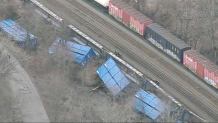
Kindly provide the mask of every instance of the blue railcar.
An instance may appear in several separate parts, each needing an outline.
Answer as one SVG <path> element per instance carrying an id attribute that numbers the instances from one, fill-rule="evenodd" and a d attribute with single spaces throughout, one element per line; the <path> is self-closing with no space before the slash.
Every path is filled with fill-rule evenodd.
<path id="1" fill-rule="evenodd" d="M 66 59 L 70 61 L 74 61 L 84 66 L 88 65 L 91 60 L 95 55 L 95 53 L 91 47 L 85 46 L 71 42 L 72 41 L 66 41 L 58 37 L 56 39 L 49 48 L 49 53 L 54 54 L 63 55 Z"/>
<path id="2" fill-rule="evenodd" d="M 146 34 L 145 32 L 144 38 L 148 40 L 153 44 L 165 52 L 172 57 L 178 61 L 182 63 L 183 61 L 183 52 L 187 50 L 191 49 L 191 47 L 183 41 L 172 34 L 161 26 L 156 23 L 155 23 L 148 25 L 146 28 Z"/>
<path id="3" fill-rule="evenodd" d="M 144 38 L 148 40 L 153 44 L 165 52 L 172 57 L 178 61 L 182 63 L 183 61 L 183 52 L 187 50 L 191 49 L 191 47 L 183 41 L 172 34 L 161 26 L 156 23 L 155 23 L 148 25 L 146 28 L 146 34 L 145 32 Z"/>
<path id="4" fill-rule="evenodd" d="M 37 37 L 30 33 L 29 33 L 17 23 L 15 23 L 12 19 L 9 19 L 2 21 L 0 24 L 1 29 L 5 32 L 14 40 L 18 43 L 21 48 L 26 50 L 28 48 L 26 47 L 31 48 L 36 48 L 37 46 Z"/>

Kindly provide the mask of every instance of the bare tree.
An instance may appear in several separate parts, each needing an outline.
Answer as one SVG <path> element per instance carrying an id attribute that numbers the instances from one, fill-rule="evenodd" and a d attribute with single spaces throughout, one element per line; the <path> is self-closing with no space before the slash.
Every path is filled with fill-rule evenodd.
<path id="1" fill-rule="evenodd" d="M 18 103 L 19 97 L 17 97 L 18 95 L 14 97 L 12 93 L 11 87 L 9 87 L 9 85 L 7 81 L 8 80 L 1 79 L 0 86 L 0 90 L 1 94 L 0 98 L 1 102 L 0 100 L 0 109 L 1 107 L 0 115 L 1 113 L 0 117 L 0 121 L 3 122 L 22 122 L 21 111 L 20 113 L 22 105 L 23 104 Z"/>
<path id="2" fill-rule="evenodd" d="M 210 23 L 211 33 L 210 31 L 211 34 L 212 48 L 211 47 L 213 54 L 214 52 L 214 58 L 215 56 L 214 62 L 216 62 L 216 51 L 214 50 L 215 48 L 215 44 L 214 46 L 215 42 L 215 35 L 214 37 L 215 33 L 216 27 L 214 27 L 215 10 L 214 7 L 215 9 L 215 4 L 214 0 L 209 0 L 208 3 L 209 3 L 210 13 Z"/>
<path id="3" fill-rule="evenodd" d="M 163 111 L 160 117 L 160 118 L 162 121 L 163 122 L 175 122 L 179 119 L 180 115 L 180 114 L 182 111 L 181 107 L 180 107 L 176 105 L 172 103 L 174 102 L 169 102 L 165 107 L 164 113 Z"/>
<path id="4" fill-rule="evenodd" d="M 16 11 L 19 7 L 17 3 L 12 0 L 7 0 L 6 2 L 2 1 L 1 2 L 0 13 L 1 17 L 0 15 L 0 20 L 9 19 L 14 19 L 18 18 L 18 16 L 16 12 Z"/>
<path id="5" fill-rule="evenodd" d="M 0 107 L 2 109 L 4 109 L 2 113 L 2 118 L 0 118 L 1 121 L 14 122 L 21 122 L 22 120 L 21 114 L 20 111 L 21 111 L 23 102 L 21 103 L 20 104 L 19 94 L 14 94 L 14 92 L 12 90 L 11 83 L 10 85 L 9 79 L 11 78 L 11 74 L 14 73 L 21 72 L 14 67 L 20 62 L 22 61 L 29 60 L 30 58 L 28 55 L 24 54 L 20 48 L 13 45 L 13 42 L 12 42 L 4 37 L 1 36 L 0 47 L 0 85 L 1 83 L 0 88 L 1 86 L 0 91 L 2 91 L 0 98 L 2 97 L 6 97 L 4 99 L 0 99 L 4 102 L 0 102 L 2 104 Z M 19 59 L 18 61 L 12 59 L 13 56 L 17 57 Z M 4 87 L 8 88 L 8 90 L 4 90 Z"/>
<path id="6" fill-rule="evenodd" d="M 12 73 L 21 72 L 14 67 L 20 62 L 23 61 L 31 61 L 31 57 L 28 56 L 25 51 L 24 51 L 15 45 L 14 44 L 10 39 L 11 38 L 1 32 L 0 33 L 0 83 L 0 89 L 1 93 L 0 100 L 0 110 L 1 108 L 0 115 L 0 121 L 5 122 L 22 122 L 21 112 L 22 104 L 25 104 L 20 102 L 20 98 L 18 93 L 14 93 L 10 83 L 9 80 L 11 76 Z M 6 19 L 15 19 L 19 17 L 17 14 L 17 10 L 20 6 L 15 2 L 11 0 L 6 0 L 8 1 L 0 1 L 1 2 L 0 7 L 0 18 L 1 20 Z M 12 60 L 13 56 L 17 58 L 19 60 Z"/>

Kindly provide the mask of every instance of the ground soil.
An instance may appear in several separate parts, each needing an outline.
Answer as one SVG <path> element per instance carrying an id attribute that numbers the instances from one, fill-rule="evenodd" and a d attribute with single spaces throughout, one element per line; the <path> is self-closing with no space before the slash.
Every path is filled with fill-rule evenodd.
<path id="1" fill-rule="evenodd" d="M 22 121 L 19 115 L 17 114 L 20 113 L 16 111 L 18 111 L 16 107 L 15 108 L 15 104 L 14 100 L 15 101 L 13 97 L 12 92 L 10 85 L 10 84 L 6 79 L 1 76 L 0 81 L 1 81 L 0 84 L 0 109 L 1 107 L 0 114 L 0 121 L 3 122 L 15 122 L 15 121 L 17 122 Z"/>
<path id="2" fill-rule="evenodd" d="M 88 122 L 97 121 L 102 122 L 115 121 L 113 122 L 126 121 L 128 122 L 133 121 L 139 121 L 148 122 L 152 120 L 137 114 L 131 107 L 130 103 L 117 102 L 111 95 L 111 94 L 107 89 L 103 87 L 96 91 L 87 94 L 87 92 L 101 83 L 100 79 L 97 75 L 95 70 L 105 61 L 99 58 L 95 58 L 91 61 L 90 65 L 84 68 L 73 62 L 66 62 L 65 57 L 61 57 L 56 55 L 52 55 L 48 53 L 48 49 L 51 44 L 57 36 L 63 37 L 66 39 L 73 38 L 66 35 L 66 31 L 61 31 L 53 26 L 48 24 L 43 18 L 39 16 L 28 6 L 21 4 L 15 5 L 19 7 L 16 10 L 18 16 L 20 17 L 15 20 L 29 32 L 33 33 L 38 39 L 39 45 L 37 49 L 33 51 L 28 51 L 28 55 L 32 56 L 32 62 L 24 61 L 20 62 L 20 63 L 26 71 L 34 84 L 41 98 L 46 111 L 51 122 L 58 121 L 64 122 L 64 121 L 68 122 L 72 121 L 77 122 Z M 6 108 L 7 101 L 11 94 L 6 91 L 7 89 L 10 90 L 5 80 L 1 80 L 0 92 L 4 96 L 0 96 L 1 103 L 0 104 L 0 109 Z M 5 115 L 0 115 L 0 121 L 8 114 L 4 112 L 3 113 L 1 109 L 0 113 Z M 3 16 L 2 19 L 6 19 Z"/>
<path id="3" fill-rule="evenodd" d="M 64 57 L 59 57 L 48 53 L 48 48 L 58 35 L 63 36 L 64 34 L 51 25 L 48 25 L 44 19 L 36 14 L 30 9 L 27 6 L 23 5 L 23 9 L 19 8 L 16 12 L 21 17 L 15 20 L 17 22 L 28 31 L 32 33 L 38 37 L 39 45 L 36 51 L 28 51 L 28 55 L 32 56 L 32 62 L 24 61 L 20 62 L 29 75 L 34 84 L 38 91 L 50 120 L 51 121 L 72 121 L 76 122 L 83 121 L 89 122 L 94 121 L 134 121 L 151 121 L 145 117 L 142 117 L 132 110 L 131 106 L 128 104 L 123 104 L 117 103 L 107 90 L 108 89 L 102 88 L 95 92 L 85 93 L 97 86 L 101 82 L 97 75 L 95 71 L 98 66 L 104 62 L 98 58 L 94 58 L 91 63 L 87 68 L 83 68 L 77 64 L 73 62 L 66 62 Z"/>

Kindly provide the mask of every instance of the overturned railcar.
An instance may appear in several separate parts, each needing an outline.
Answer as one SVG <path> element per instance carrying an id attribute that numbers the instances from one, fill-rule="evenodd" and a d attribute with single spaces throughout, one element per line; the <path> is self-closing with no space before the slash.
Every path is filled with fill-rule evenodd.
<path id="1" fill-rule="evenodd" d="M 37 37 L 32 34 L 28 32 L 22 27 L 17 23 L 15 22 L 11 19 L 6 19 L 8 20 L 2 20 L 4 21 L 0 22 L 0 27 L 2 30 L 3 31 L 7 33 L 12 39 L 13 40 L 15 40 L 21 48 L 25 50 L 29 48 L 36 48 L 38 44 L 37 41 Z"/>

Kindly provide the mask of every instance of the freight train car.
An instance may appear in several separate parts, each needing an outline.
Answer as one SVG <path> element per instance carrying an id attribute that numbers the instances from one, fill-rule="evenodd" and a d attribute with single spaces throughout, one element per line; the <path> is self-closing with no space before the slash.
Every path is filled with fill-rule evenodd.
<path id="1" fill-rule="evenodd" d="M 191 47 L 183 41 L 178 38 L 169 32 L 161 26 L 156 23 L 155 23 L 148 25 L 146 28 L 146 32 L 144 36 L 144 38 L 148 40 L 153 44 L 165 52 L 172 57 L 178 61 L 182 63 L 183 59 L 183 52 L 187 50 L 191 49 Z"/>
<path id="2" fill-rule="evenodd" d="M 98 3 L 105 12 L 109 12 L 108 11 L 109 0 L 93 0 L 97 3 Z"/>
<path id="3" fill-rule="evenodd" d="M 121 1 L 118 0 L 113 2 L 110 1 L 109 4 L 109 8 L 108 6 L 109 10 L 108 11 L 110 15 L 111 15 L 116 19 L 121 22 L 122 22 L 122 17 L 123 19 L 122 15 L 123 17 L 123 9 L 126 5 L 127 6 L 129 5 Z"/>
<path id="4" fill-rule="evenodd" d="M 108 8 L 108 13 L 112 16 L 117 20 L 121 22 L 128 27 L 139 34 L 144 36 L 144 38 L 148 40 L 157 47 L 173 58 L 182 63 L 198 76 L 208 83 L 216 88 L 218 88 L 218 66 L 217 66 L 202 55 L 196 51 L 192 50 L 190 46 L 183 41 L 172 34 L 161 26 L 156 23 L 153 23 L 153 20 L 150 19 L 126 3 L 121 0 L 94 0 L 107 11 Z M 191 59 L 187 56 L 191 56 L 192 60 L 187 61 Z"/>
<path id="5" fill-rule="evenodd" d="M 153 20 L 152 20 L 141 13 L 135 9 L 129 6 L 129 5 L 122 1 L 116 0 L 110 0 L 109 3 L 109 14 L 111 15 L 119 21 L 123 23 L 131 29 L 141 35 L 145 35 L 144 34 L 146 30 L 146 26 L 153 23 Z"/>
<path id="6" fill-rule="evenodd" d="M 211 85 L 215 87 L 216 88 L 218 88 L 218 66 L 217 66 L 212 62 L 210 61 L 205 57 L 195 50 L 188 50 L 184 52 L 183 61 L 183 65 L 187 67 L 194 73 L 201 78 L 206 82 Z"/>

